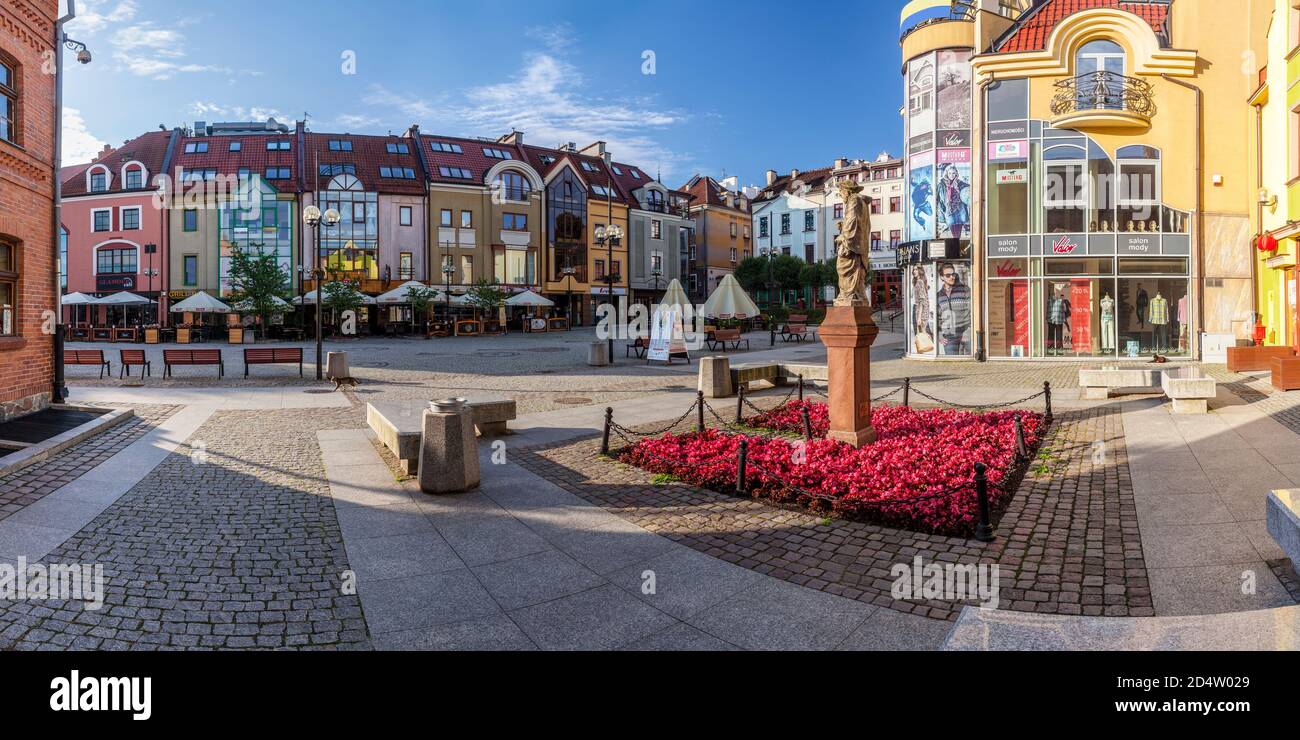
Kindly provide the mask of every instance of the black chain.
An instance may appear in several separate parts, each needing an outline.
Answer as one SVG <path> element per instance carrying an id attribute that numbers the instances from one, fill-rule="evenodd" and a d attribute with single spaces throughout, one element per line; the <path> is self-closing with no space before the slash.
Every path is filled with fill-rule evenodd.
<path id="1" fill-rule="evenodd" d="M 673 429 L 688 417 L 696 408 L 699 403 L 698 398 L 684 413 L 669 425 L 658 430 L 650 432 L 641 432 L 630 429 L 619 424 L 611 420 L 610 424 L 611 429 L 618 430 L 635 436 L 646 437 L 659 436 Z"/>
<path id="2" fill-rule="evenodd" d="M 936 403 L 953 408 L 977 410 L 986 410 L 1004 408 L 1017 405 L 1045 396 L 1046 391 L 1040 391 L 1024 398 L 1012 401 L 992 404 L 960 404 L 941 399 L 926 393 L 913 385 L 911 388 L 911 392 Z"/>

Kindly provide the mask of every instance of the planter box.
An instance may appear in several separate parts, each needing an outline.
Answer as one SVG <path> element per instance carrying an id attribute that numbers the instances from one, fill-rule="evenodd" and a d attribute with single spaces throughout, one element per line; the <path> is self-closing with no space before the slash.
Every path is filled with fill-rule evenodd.
<path id="1" fill-rule="evenodd" d="M 1226 349 L 1227 369 L 1231 372 L 1266 371 L 1271 370 L 1271 363 L 1274 358 L 1288 358 L 1296 356 L 1294 352 L 1290 347 L 1274 346 L 1257 346 L 1253 347 L 1230 347 Z"/>
<path id="2" fill-rule="evenodd" d="M 1287 391 L 1300 389 L 1300 358 L 1290 358 L 1274 357 L 1271 362 L 1271 380 L 1274 387 L 1280 390 Z"/>

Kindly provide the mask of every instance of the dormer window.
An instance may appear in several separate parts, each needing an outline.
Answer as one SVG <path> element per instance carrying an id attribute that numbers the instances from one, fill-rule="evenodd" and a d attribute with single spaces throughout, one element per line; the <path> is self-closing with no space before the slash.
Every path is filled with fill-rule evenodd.
<path id="1" fill-rule="evenodd" d="M 90 173 L 90 192 L 94 193 L 101 192 L 106 192 L 108 188 L 107 172 L 101 170 Z"/>
<path id="2" fill-rule="evenodd" d="M 141 189 L 143 186 L 143 170 L 138 167 L 134 167 L 127 170 L 125 174 L 125 188 L 129 190 Z"/>

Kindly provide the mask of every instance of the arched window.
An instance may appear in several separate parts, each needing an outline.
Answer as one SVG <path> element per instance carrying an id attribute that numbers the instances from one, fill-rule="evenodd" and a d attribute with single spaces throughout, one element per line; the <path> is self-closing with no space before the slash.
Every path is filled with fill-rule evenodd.
<path id="1" fill-rule="evenodd" d="M 1084 44 L 1076 54 L 1077 93 L 1081 109 L 1122 109 L 1124 77 L 1126 72 L 1126 57 L 1123 47 L 1113 41 L 1099 38 Z"/>
<path id="2" fill-rule="evenodd" d="M 662 193 L 656 190 L 649 190 L 647 193 L 647 205 L 649 210 L 660 212 L 664 212 L 664 202 Z"/>
<path id="3" fill-rule="evenodd" d="M 10 60 L 7 54 L 0 50 L 0 139 L 16 144 L 18 143 L 18 127 L 16 118 L 18 109 L 18 66 Z"/>
<path id="4" fill-rule="evenodd" d="M 513 201 L 527 201 L 531 192 L 531 183 L 521 173 L 514 171 L 506 171 L 501 173 L 497 181 L 501 190 L 502 195 L 505 199 Z"/>

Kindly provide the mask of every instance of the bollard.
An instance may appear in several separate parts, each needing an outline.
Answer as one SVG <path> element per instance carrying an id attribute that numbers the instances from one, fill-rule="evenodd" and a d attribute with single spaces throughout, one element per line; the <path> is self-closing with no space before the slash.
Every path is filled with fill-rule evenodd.
<path id="1" fill-rule="evenodd" d="M 1023 460 L 1028 458 L 1028 452 L 1025 440 L 1022 420 L 1020 416 L 1016 416 L 1014 420 L 1017 454 L 1018 457 Z"/>
<path id="2" fill-rule="evenodd" d="M 703 391 L 697 391 L 697 399 L 696 403 L 697 419 L 696 430 L 697 434 L 703 434 L 705 427 L 704 413 L 705 411 L 705 400 Z"/>
<path id="3" fill-rule="evenodd" d="M 797 398 L 801 403 L 804 399 L 804 382 L 803 375 L 799 373 L 798 378 L 798 383 Z"/>
<path id="4" fill-rule="evenodd" d="M 739 442 L 738 453 L 738 462 L 736 488 L 736 493 L 741 496 L 746 496 L 746 481 L 747 465 L 748 443 L 746 439 L 742 437 Z"/>
<path id="5" fill-rule="evenodd" d="M 739 425 L 743 424 L 744 419 L 743 415 L 745 400 L 746 384 L 739 384 L 735 420 L 735 424 Z"/>
<path id="6" fill-rule="evenodd" d="M 1044 381 L 1045 414 L 1045 419 L 1049 422 L 1053 420 L 1052 401 L 1052 394 L 1050 381 Z"/>
<path id="7" fill-rule="evenodd" d="M 609 455 L 610 432 L 611 433 L 613 411 L 612 407 L 607 407 L 605 411 L 605 417 L 602 440 L 601 450 L 601 454 Z"/>
<path id="8" fill-rule="evenodd" d="M 801 411 L 801 414 L 805 440 L 812 440 L 812 429 L 808 407 L 804 406 Z"/>
<path id="9" fill-rule="evenodd" d="M 906 409 L 910 407 L 910 377 L 904 378 L 903 387 L 903 405 Z"/>
<path id="10" fill-rule="evenodd" d="M 978 508 L 978 520 L 975 531 L 975 539 L 984 542 L 990 542 L 995 539 L 990 524 L 988 493 L 987 489 L 986 466 L 982 463 L 975 463 L 975 480 Z"/>

